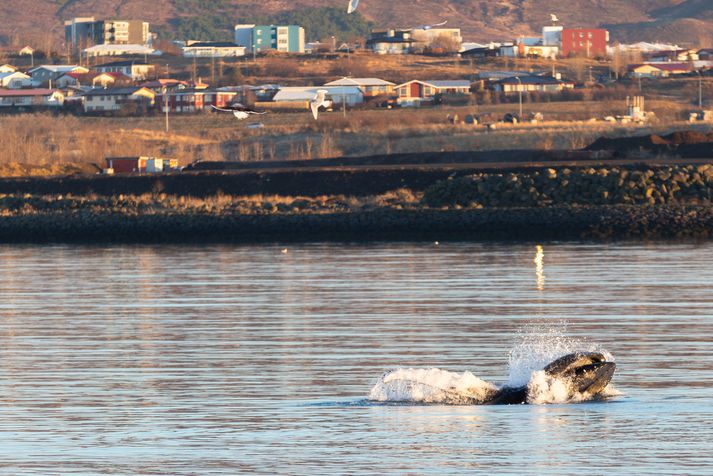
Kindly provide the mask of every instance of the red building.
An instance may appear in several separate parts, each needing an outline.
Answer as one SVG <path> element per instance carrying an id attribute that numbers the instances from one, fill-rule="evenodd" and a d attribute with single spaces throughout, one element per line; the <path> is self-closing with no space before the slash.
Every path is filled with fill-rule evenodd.
<path id="1" fill-rule="evenodd" d="M 188 113 L 199 112 L 205 110 L 210 110 L 211 106 L 220 107 L 225 107 L 235 100 L 239 93 L 235 91 L 220 91 L 209 89 L 179 89 L 167 92 L 168 98 L 168 107 L 170 112 L 179 113 Z M 161 112 L 165 112 L 164 103 L 165 99 L 162 94 L 156 97 L 156 103 L 161 108 Z"/>
<path id="2" fill-rule="evenodd" d="M 566 28 L 562 30 L 562 46 L 561 55 L 564 57 L 578 56 L 587 57 L 606 57 L 609 40 L 609 32 L 604 29 L 590 29 L 580 28 L 568 29 Z"/>

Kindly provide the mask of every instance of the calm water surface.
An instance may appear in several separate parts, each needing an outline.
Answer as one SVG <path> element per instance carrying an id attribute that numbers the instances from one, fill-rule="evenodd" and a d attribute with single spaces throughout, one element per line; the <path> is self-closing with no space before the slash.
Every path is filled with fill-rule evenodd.
<path id="1" fill-rule="evenodd" d="M 354 474 L 524 474 L 713 474 L 713 244 L 543 244 L 443 244 L 291 245 L 285 254 L 278 246 L 202 247 L 0 247 L 0 473 L 5 474 Z M 603 403 L 469 407 L 373 404 L 364 399 L 382 372 L 398 367 L 435 367 L 455 371 L 469 370 L 481 378 L 500 384 L 509 379 L 508 355 L 528 334 L 550 331 L 607 348 L 619 364 L 613 384 L 622 395 Z"/>

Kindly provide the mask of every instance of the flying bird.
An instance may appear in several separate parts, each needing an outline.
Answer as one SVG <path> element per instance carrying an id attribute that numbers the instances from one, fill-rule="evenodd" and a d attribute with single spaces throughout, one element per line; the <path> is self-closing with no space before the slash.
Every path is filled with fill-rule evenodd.
<path id="1" fill-rule="evenodd" d="M 257 111 L 240 103 L 236 103 L 232 105 L 224 108 L 214 106 L 210 106 L 217 111 L 224 112 L 229 112 L 233 114 L 237 119 L 242 120 L 246 119 L 252 114 L 256 114 L 261 115 L 266 113 L 266 111 Z"/>
<path id="2" fill-rule="evenodd" d="M 556 14 L 550 14 L 552 23 L 556 23 L 560 21 L 559 20 Z"/>
<path id="3" fill-rule="evenodd" d="M 448 22 L 446 19 L 445 21 L 435 24 L 427 25 L 423 25 L 410 29 L 413 30 L 418 30 L 416 29 L 425 30 L 430 30 L 430 29 L 438 27 L 443 26 Z"/>
<path id="4" fill-rule="evenodd" d="M 348 6 L 348 8 L 347 13 L 350 14 L 356 11 L 359 1 L 360 0 L 350 0 Z"/>
<path id="5" fill-rule="evenodd" d="M 321 89 L 316 91 L 317 92 L 314 98 L 310 102 L 310 107 L 315 120 L 317 120 L 318 116 L 319 108 L 324 107 L 325 109 L 329 108 L 332 104 L 331 100 L 326 99 L 327 90 Z"/>

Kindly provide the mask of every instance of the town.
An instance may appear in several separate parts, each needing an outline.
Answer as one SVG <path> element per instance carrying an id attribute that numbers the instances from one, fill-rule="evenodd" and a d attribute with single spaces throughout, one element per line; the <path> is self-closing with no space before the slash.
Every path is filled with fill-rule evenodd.
<path id="1" fill-rule="evenodd" d="M 379 112 L 411 108 L 432 122 L 482 130 L 534 126 L 541 130 L 554 122 L 563 127 L 584 127 L 595 134 L 608 124 L 648 125 L 657 122 L 712 122 L 713 114 L 706 109 L 706 98 L 713 85 L 713 49 L 690 45 L 640 42 L 631 44 L 612 42 L 606 29 L 563 25 L 553 13 L 538 37 L 519 37 L 510 41 L 468 42 L 458 28 L 442 23 L 405 29 L 375 30 L 361 41 L 339 42 L 334 37 L 308 43 L 306 30 L 298 25 L 235 24 L 232 43 L 185 39 L 168 41 L 158 39 L 148 22 L 84 17 L 64 21 L 64 51 L 38 51 L 29 44 L 15 51 L 5 49 L 0 66 L 0 114 L 44 113 L 91 117 L 156 118 L 167 132 L 181 115 L 194 131 L 197 123 L 188 117 L 205 117 L 205 113 L 233 112 L 236 106 L 286 119 L 276 122 L 263 115 L 242 114 L 247 129 L 258 129 L 270 124 L 311 123 L 310 106 L 320 90 L 325 94 L 324 110 L 344 116 L 368 113 L 371 122 Z M 243 141 L 221 156 L 230 160 L 261 160 L 275 156 L 297 158 L 326 157 L 341 153 L 364 155 L 370 148 L 335 147 L 330 136 L 307 137 L 304 144 L 278 145 Z M 179 157 L 182 166 L 209 154 L 188 151 L 184 156 L 168 147 L 166 153 Z M 370 152 L 412 151 L 388 140 Z M 109 171 L 147 170 L 137 158 L 134 166 L 117 168 L 104 164 Z M 391 129 L 409 115 L 395 121 L 384 116 Z M 339 130 L 334 117 L 325 120 Z M 592 107 L 592 103 L 607 104 L 607 108 Z M 220 119 L 235 122 L 231 114 Z M 319 133 L 331 132 L 320 125 Z M 564 144 L 565 149 L 583 144 Z M 148 155 L 141 149 L 136 157 Z"/>

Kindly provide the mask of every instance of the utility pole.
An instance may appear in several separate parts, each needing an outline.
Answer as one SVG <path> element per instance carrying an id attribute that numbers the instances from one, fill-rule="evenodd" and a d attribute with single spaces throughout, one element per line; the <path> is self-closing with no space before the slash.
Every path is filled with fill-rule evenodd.
<path id="1" fill-rule="evenodd" d="M 168 133 L 169 131 L 169 113 L 168 94 L 168 90 L 166 86 L 164 86 L 163 89 L 164 102 L 165 122 L 165 132 Z"/>
<path id="2" fill-rule="evenodd" d="M 699 109 L 703 110 L 703 95 L 702 80 L 703 76 L 701 71 L 698 71 L 699 77 Z"/>
<path id="3" fill-rule="evenodd" d="M 521 80 L 518 75 L 518 77 L 515 77 L 519 84 L 519 121 L 522 121 L 523 110 L 523 106 L 522 95 L 523 85 Z"/>

